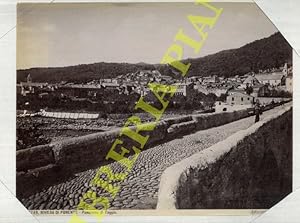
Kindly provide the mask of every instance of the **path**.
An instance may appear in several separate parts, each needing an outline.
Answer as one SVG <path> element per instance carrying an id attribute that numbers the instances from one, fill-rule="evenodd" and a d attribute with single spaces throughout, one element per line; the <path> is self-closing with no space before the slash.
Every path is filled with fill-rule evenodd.
<path id="1" fill-rule="evenodd" d="M 158 193 L 158 188 L 162 172 L 171 165 L 204 149 L 205 149 L 239 131 L 250 127 L 254 122 L 254 116 L 217 127 L 200 131 L 146 150 L 142 151 L 132 170 L 124 182 L 121 183 L 119 193 L 111 203 L 111 209 L 154 209 L 156 205 Z M 26 199 L 21 200 L 28 209 L 76 209 L 78 203 L 82 195 L 89 189 L 93 189 L 99 194 L 109 196 L 98 188 L 89 187 L 90 180 L 94 177 L 96 170 L 89 170 L 75 175 L 76 177 L 66 182 L 51 187 Z M 271 110 L 264 112 L 261 118 L 263 119 L 269 115 L 281 109 L 282 105 Z M 117 163 L 110 164 L 113 170 L 117 168 Z"/>

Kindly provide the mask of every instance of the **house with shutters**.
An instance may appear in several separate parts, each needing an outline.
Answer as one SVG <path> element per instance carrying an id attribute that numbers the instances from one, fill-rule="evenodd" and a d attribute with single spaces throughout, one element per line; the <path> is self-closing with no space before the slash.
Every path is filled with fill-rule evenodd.
<path id="1" fill-rule="evenodd" d="M 254 102 L 254 97 L 245 93 L 240 92 L 236 91 L 232 91 L 234 92 L 230 92 L 227 97 L 226 102 L 229 105 L 252 105 Z"/>

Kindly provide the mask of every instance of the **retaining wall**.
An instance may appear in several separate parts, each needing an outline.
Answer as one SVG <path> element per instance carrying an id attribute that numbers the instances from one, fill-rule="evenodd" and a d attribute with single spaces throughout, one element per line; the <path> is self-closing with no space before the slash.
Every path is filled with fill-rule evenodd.
<path id="1" fill-rule="evenodd" d="M 288 101 L 290 100 L 290 98 L 286 98 L 274 97 L 258 97 L 255 99 L 259 99 L 260 103 L 263 104 L 268 104 L 272 102 L 272 101 L 276 103 Z"/>
<path id="2" fill-rule="evenodd" d="M 55 118 L 66 119 L 97 119 L 99 118 L 99 114 L 80 113 L 59 112 L 49 112 L 44 111 L 35 113 L 28 114 L 24 113 L 20 114 L 17 115 L 17 117 L 37 116 L 39 115 L 43 117 Z"/>
<path id="3" fill-rule="evenodd" d="M 62 118 L 69 119 L 97 119 L 99 116 L 99 114 L 95 114 L 81 113 L 77 113 L 59 112 L 41 112 L 40 115 L 46 117 Z"/>
<path id="4" fill-rule="evenodd" d="M 119 138 L 120 128 L 115 130 L 111 131 L 97 133 L 65 140 L 47 145 L 33 147 L 28 149 L 17 151 L 17 195 L 20 197 L 27 196 L 46 187 L 62 181 L 78 172 L 98 167 L 109 162 L 105 158 L 115 139 Z M 246 117 L 250 115 L 250 109 L 239 111 L 207 114 L 191 115 L 174 118 L 165 119 L 156 124 L 156 128 L 151 133 L 144 132 L 150 135 L 149 139 L 144 149 L 176 138 L 197 131 L 225 124 Z M 130 148 L 134 145 L 138 147 L 140 146 L 125 136 L 120 139 L 122 139 L 126 148 Z"/>
<path id="5" fill-rule="evenodd" d="M 292 191 L 292 110 L 291 105 L 285 105 L 284 109 L 247 129 L 239 132 L 220 142 L 182 161 L 171 166 L 163 172 L 161 179 L 159 191 L 157 209 L 221 209 L 232 208 L 236 209 L 243 208 L 265 209 L 274 205 Z"/>

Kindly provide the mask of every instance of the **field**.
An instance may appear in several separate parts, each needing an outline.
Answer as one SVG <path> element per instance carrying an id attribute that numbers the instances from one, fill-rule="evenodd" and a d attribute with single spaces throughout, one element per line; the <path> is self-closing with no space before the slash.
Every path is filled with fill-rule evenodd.
<path id="1" fill-rule="evenodd" d="M 123 126 L 127 118 L 133 114 L 109 114 L 103 117 L 96 119 L 68 119 L 48 118 L 35 116 L 33 117 L 17 117 L 17 150 L 29 148 L 34 146 L 47 144 L 53 142 L 63 140 L 69 138 L 81 136 L 89 134 L 111 130 Z M 191 111 L 181 111 L 176 113 L 172 112 L 166 112 L 163 117 L 163 119 L 167 118 L 174 117 L 191 113 Z M 143 113 L 138 113 L 137 116 L 142 117 L 142 121 L 150 121 L 151 119 Z"/>

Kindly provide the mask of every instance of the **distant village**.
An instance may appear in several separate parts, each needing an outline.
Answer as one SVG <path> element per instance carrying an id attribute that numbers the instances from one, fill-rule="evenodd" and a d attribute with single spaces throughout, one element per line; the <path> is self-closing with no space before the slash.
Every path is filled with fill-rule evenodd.
<path id="1" fill-rule="evenodd" d="M 61 81 L 63 82 L 53 84 L 47 83 L 39 83 L 34 81 L 29 73 L 26 82 L 17 83 L 18 109 L 25 109 L 28 104 L 29 99 L 36 98 L 45 101 L 51 97 L 72 99 L 70 101 L 88 101 L 92 103 L 100 100 L 103 105 L 111 103 L 110 95 L 124 96 L 134 94 L 141 96 L 145 96 L 149 93 L 149 89 L 146 85 L 150 82 L 158 82 L 164 84 L 171 84 L 179 86 L 174 97 L 188 97 L 195 91 L 206 95 L 213 94 L 217 97 L 214 106 L 216 112 L 238 110 L 247 107 L 251 107 L 256 99 L 260 99 L 262 104 L 281 98 L 291 97 L 293 89 L 292 84 L 293 80 L 292 67 L 288 67 L 286 63 L 282 67 L 265 70 L 261 70 L 257 73 L 249 73 L 228 78 L 224 77 L 219 77 L 215 75 L 202 77 L 198 76 L 187 77 L 184 81 L 175 79 L 170 76 L 163 75 L 157 70 L 143 70 L 132 73 L 121 75 L 115 78 L 94 80 L 89 82 L 80 84 Z M 24 99 L 19 102 L 19 98 Z"/>

